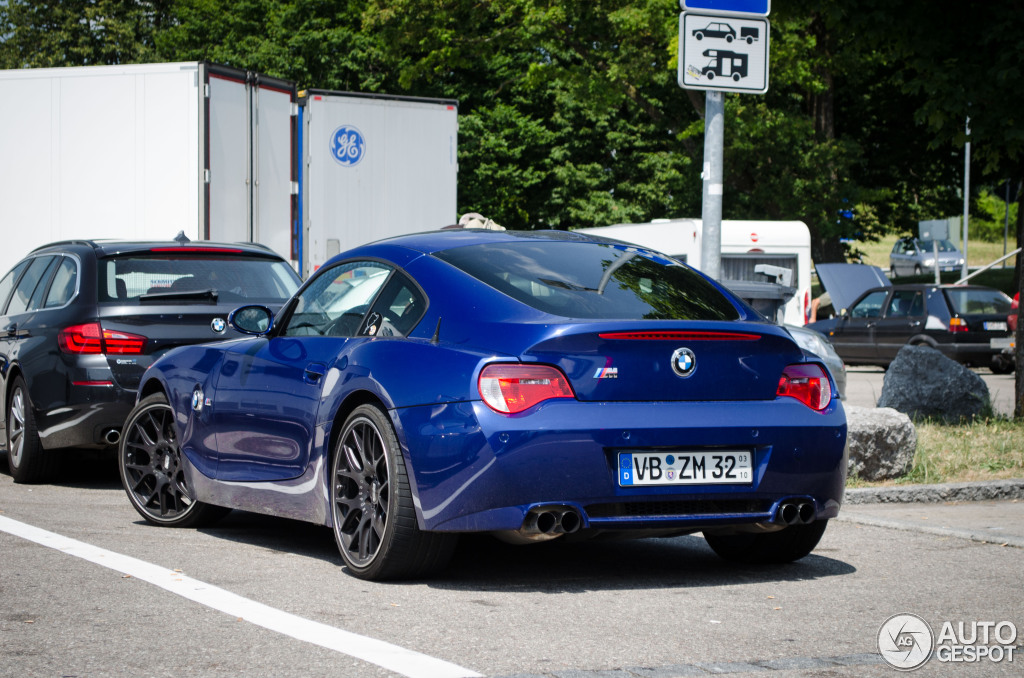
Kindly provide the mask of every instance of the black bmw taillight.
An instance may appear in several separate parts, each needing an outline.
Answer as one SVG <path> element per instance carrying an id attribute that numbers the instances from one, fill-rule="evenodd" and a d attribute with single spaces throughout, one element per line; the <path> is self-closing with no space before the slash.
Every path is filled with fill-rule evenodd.
<path id="1" fill-rule="evenodd" d="M 82 355 L 95 354 L 142 354 L 146 344 L 147 338 L 143 336 L 124 332 L 102 329 L 99 323 L 88 323 L 64 328 L 58 335 L 58 343 L 61 351 L 65 353 Z"/>

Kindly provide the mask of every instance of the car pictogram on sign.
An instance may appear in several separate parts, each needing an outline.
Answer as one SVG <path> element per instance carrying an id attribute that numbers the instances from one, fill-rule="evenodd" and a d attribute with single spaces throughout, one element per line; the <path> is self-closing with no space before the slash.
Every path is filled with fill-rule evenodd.
<path id="1" fill-rule="evenodd" d="M 705 37 L 714 38 L 723 38 L 730 43 L 736 38 L 736 32 L 729 24 L 717 22 L 712 22 L 703 28 L 695 29 L 692 33 L 697 40 L 701 40 Z"/>

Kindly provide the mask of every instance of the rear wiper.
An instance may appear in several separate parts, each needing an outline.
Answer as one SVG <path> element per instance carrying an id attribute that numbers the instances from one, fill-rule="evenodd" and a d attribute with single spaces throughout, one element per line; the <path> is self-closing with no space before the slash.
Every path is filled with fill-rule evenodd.
<path id="1" fill-rule="evenodd" d="M 553 287 L 576 291 L 597 291 L 597 288 L 590 288 L 565 281 L 543 278 L 538 278 L 538 281 L 548 286 Z"/>
<path id="2" fill-rule="evenodd" d="M 207 299 L 216 302 L 218 298 L 218 293 L 216 289 L 209 288 L 201 290 L 189 290 L 153 292 L 141 295 L 138 298 L 140 302 L 155 301 L 160 301 L 176 299 L 182 299 L 186 300 L 193 299 Z"/>

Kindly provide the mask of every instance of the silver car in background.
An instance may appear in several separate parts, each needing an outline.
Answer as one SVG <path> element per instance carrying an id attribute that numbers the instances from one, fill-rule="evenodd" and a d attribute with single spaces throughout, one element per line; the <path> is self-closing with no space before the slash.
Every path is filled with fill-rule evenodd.
<path id="1" fill-rule="evenodd" d="M 899 276 L 922 275 L 934 270 L 937 255 L 939 269 L 944 272 L 960 270 L 964 262 L 963 253 L 952 243 L 947 239 L 928 240 L 908 237 L 900 239 L 896 242 L 890 254 L 890 277 L 894 278 Z"/>

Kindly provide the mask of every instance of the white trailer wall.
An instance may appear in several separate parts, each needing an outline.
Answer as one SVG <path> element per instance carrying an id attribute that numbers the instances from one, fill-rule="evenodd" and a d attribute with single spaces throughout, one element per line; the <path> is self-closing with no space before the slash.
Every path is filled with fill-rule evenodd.
<path id="1" fill-rule="evenodd" d="M 63 239 L 170 240 L 181 230 L 190 238 L 263 243 L 299 266 L 296 226 L 295 136 L 297 108 L 294 84 L 238 69 L 199 62 L 0 71 L 0 230 L 4 238 L 0 254 L 0 276 L 36 246 Z"/>
<path id="2" fill-rule="evenodd" d="M 457 196 L 457 101 L 375 96 L 311 89 L 305 96 L 303 106 L 303 143 L 304 275 L 309 275 L 336 253 L 385 237 L 441 228 L 456 222 Z M 346 136 L 363 141 L 344 161 L 335 157 L 335 137 Z"/>
<path id="3" fill-rule="evenodd" d="M 49 242 L 69 238 L 171 238 L 182 229 L 192 238 L 198 237 L 198 114 L 197 63 L 0 71 L 0 220 L 5 244 L 0 250 L 0 270 L 6 271 L 32 248 Z"/>

